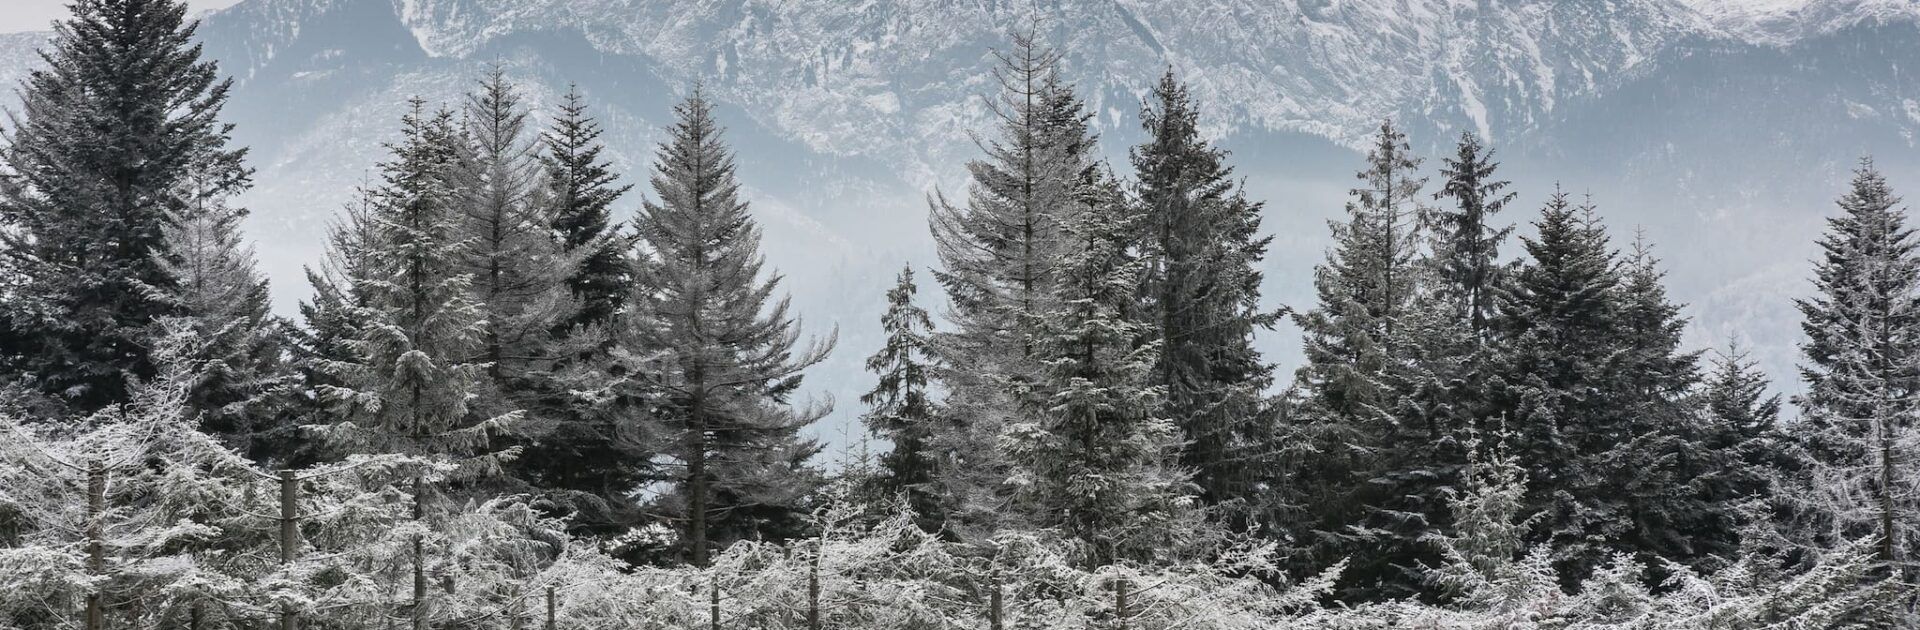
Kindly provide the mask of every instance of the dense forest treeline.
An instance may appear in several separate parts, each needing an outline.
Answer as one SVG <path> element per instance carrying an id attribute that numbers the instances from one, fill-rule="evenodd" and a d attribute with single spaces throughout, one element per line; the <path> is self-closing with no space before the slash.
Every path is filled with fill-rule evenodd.
<path id="1" fill-rule="evenodd" d="M 1316 302 L 1282 309 L 1260 300 L 1263 204 L 1246 196 L 1228 155 L 1202 134 L 1202 111 L 1170 70 L 1141 105 L 1144 140 L 1122 165 L 1102 161 L 1091 114 L 1045 44 L 1018 33 L 995 58 L 991 113 L 964 198 L 930 197 L 937 269 L 902 269 L 888 297 L 862 420 L 887 450 L 829 471 L 802 430 L 829 411 L 807 400 L 801 378 L 836 342 L 805 337 L 760 249 L 761 237 L 711 101 L 697 86 L 681 101 L 644 177 L 611 170 L 586 95 L 571 92 L 550 119 L 538 119 L 497 69 L 451 106 L 414 100 L 368 182 L 333 225 L 296 322 L 274 316 L 234 204 L 253 176 L 219 116 L 231 85 L 200 52 L 178 0 L 77 0 L 19 94 L 0 165 L 0 627 L 367 628 L 680 627 L 845 628 L 1911 627 L 1920 511 L 1920 251 L 1897 195 L 1864 159 L 1822 235 L 1812 294 L 1801 301 L 1805 395 L 1783 402 L 1741 350 L 1691 351 L 1652 246 L 1608 229 L 1594 198 L 1558 192 L 1524 219 L 1492 149 L 1470 133 L 1431 165 L 1390 121 L 1374 134 L 1324 263 L 1312 270 Z M 1285 376 L 1254 349 L 1253 336 L 1288 320 L 1304 331 L 1305 366 Z"/>

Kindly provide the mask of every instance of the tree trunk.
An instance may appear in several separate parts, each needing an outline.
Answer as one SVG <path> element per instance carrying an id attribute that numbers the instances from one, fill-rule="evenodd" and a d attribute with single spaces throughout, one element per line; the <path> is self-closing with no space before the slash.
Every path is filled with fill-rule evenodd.
<path id="1" fill-rule="evenodd" d="M 1883 416 L 1880 422 L 1879 442 L 1880 450 L 1879 484 L 1881 544 L 1882 561 L 1887 564 L 1892 575 L 1897 578 L 1905 575 L 1906 571 L 1895 564 L 1899 561 L 1896 539 L 1894 486 L 1895 466 L 1894 438 L 1891 418 Z"/>
<path id="2" fill-rule="evenodd" d="M 710 597 L 709 602 L 710 606 L 709 610 L 710 614 L 710 630 L 720 630 L 720 600 L 717 579 L 717 577 L 710 582 Z"/>
<path id="3" fill-rule="evenodd" d="M 696 370 L 693 400 L 689 410 L 689 423 L 687 439 L 688 489 L 688 516 L 689 562 L 696 567 L 705 567 L 709 564 L 707 522 L 709 485 L 706 468 L 707 459 L 706 420 L 704 405 L 704 387 L 700 382 L 700 376 Z"/>

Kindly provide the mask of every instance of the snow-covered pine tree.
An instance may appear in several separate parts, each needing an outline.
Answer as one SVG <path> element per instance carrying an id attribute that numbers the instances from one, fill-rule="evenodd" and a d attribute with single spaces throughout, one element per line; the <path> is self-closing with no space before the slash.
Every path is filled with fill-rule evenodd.
<path id="1" fill-rule="evenodd" d="M 540 139 L 541 185 L 538 196 L 565 269 L 557 283 L 567 295 L 551 326 L 552 379 L 535 392 L 541 428 L 524 443 L 524 456 L 511 463 L 516 476 L 546 491 L 545 501 L 566 511 L 576 531 L 618 536 L 639 519 L 631 492 L 654 472 L 652 462 L 660 447 L 649 432 L 640 429 L 647 414 L 643 392 L 629 386 L 640 357 L 618 346 L 614 328 L 634 288 L 630 238 L 613 221 L 613 204 L 628 191 L 603 156 L 600 125 L 589 115 L 582 93 L 571 88 Z"/>
<path id="2" fill-rule="evenodd" d="M 322 397 L 334 404 L 335 422 L 323 428 L 338 448 L 350 453 L 395 453 L 460 459 L 484 452 L 501 426 L 499 419 L 478 417 L 468 406 L 484 370 L 483 355 L 486 322 L 470 291 L 471 278 L 463 265 L 466 236 L 449 174 L 456 166 L 462 139 L 449 111 L 429 112 L 418 98 L 402 120 L 402 140 L 390 145 L 391 157 L 380 165 L 380 182 L 368 191 L 365 225 L 369 241 L 358 243 L 347 280 L 356 295 L 344 306 L 355 320 L 352 336 L 342 341 L 348 356 L 327 362 L 328 371 L 343 384 L 320 387 Z M 492 457 L 471 460 L 477 474 L 491 474 Z"/>
<path id="3" fill-rule="evenodd" d="M 1485 343 L 1497 315 L 1497 296 L 1506 270 L 1499 259 L 1499 246 L 1514 229 L 1511 225 L 1499 226 L 1492 223 L 1495 217 L 1517 194 L 1507 190 L 1509 182 L 1497 178 L 1498 163 L 1493 160 L 1494 151 L 1486 146 L 1472 132 L 1463 132 L 1454 156 L 1445 159 L 1440 173 L 1446 180 L 1434 198 L 1452 198 L 1454 207 L 1436 207 L 1427 216 L 1433 240 L 1430 265 L 1434 268 L 1432 292 L 1436 298 L 1454 308 L 1458 319 L 1467 323 L 1476 341 Z"/>
<path id="4" fill-rule="evenodd" d="M 1380 463 L 1369 481 L 1378 493 L 1364 526 L 1385 544 L 1369 553 L 1381 553 L 1393 588 L 1409 593 L 1421 590 L 1421 567 L 1435 563 L 1430 546 L 1418 543 L 1449 527 L 1448 493 L 1462 482 L 1460 475 L 1472 454 L 1464 441 L 1469 432 L 1492 433 L 1497 425 L 1489 420 L 1488 380 L 1492 375 L 1494 303 L 1508 266 L 1498 260 L 1500 244 L 1513 228 L 1490 225 L 1491 218 L 1515 196 L 1499 178 L 1492 153 L 1470 134 L 1464 134 L 1454 156 L 1445 160 L 1439 173 L 1446 178 L 1434 199 L 1452 198 L 1452 205 L 1419 209 L 1429 249 L 1416 266 L 1419 282 L 1399 327 L 1402 366 L 1395 389 L 1400 397 L 1393 412 L 1401 435 L 1378 454 Z"/>
<path id="5" fill-rule="evenodd" d="M 1430 232 L 1431 251 L 1422 266 L 1429 284 L 1415 303 L 1424 328 L 1413 342 L 1420 368 L 1409 403 L 1410 411 L 1437 429 L 1438 438 L 1453 439 L 1462 428 L 1492 432 L 1487 381 L 1493 377 L 1492 348 L 1497 333 L 1498 297 L 1513 268 L 1499 259 L 1499 249 L 1514 227 L 1494 225 L 1494 217 L 1517 196 L 1498 175 L 1492 151 L 1470 132 L 1462 134 L 1454 156 L 1444 159 L 1440 172 L 1445 180 L 1435 199 L 1452 199 L 1452 204 L 1429 208 L 1423 219 Z M 1447 465 L 1459 466 L 1458 448 L 1443 457 L 1436 482 L 1446 486 L 1452 477 Z"/>
<path id="6" fill-rule="evenodd" d="M 1162 344 L 1153 382 L 1166 391 L 1164 414 L 1181 428 L 1186 440 L 1179 462 L 1192 472 L 1202 500 L 1212 504 L 1251 497 L 1277 480 L 1262 477 L 1273 469 L 1279 436 L 1265 392 L 1272 384 L 1272 368 L 1252 345 L 1253 333 L 1276 325 L 1280 314 L 1259 310 L 1260 263 L 1272 238 L 1259 235 L 1261 203 L 1249 201 L 1233 180 L 1226 152 L 1211 145 L 1199 130 L 1199 111 L 1188 92 L 1169 69 L 1144 104 L 1141 116 L 1149 140 L 1131 150 L 1139 202 L 1146 217 L 1140 223 L 1145 270 L 1142 294 L 1148 337 Z"/>
<path id="7" fill-rule="evenodd" d="M 1743 547 L 1750 550 L 1780 549 L 1777 526 L 1782 520 L 1771 514 L 1745 514 L 1733 509 L 1752 510 L 1759 508 L 1777 509 L 1789 500 L 1775 495 L 1777 485 L 1805 468 L 1805 459 L 1780 421 L 1781 396 L 1769 393 L 1769 380 L 1738 343 L 1730 343 L 1727 348 L 1710 353 L 1701 386 L 1692 403 L 1698 405 L 1698 450 L 1693 461 L 1680 462 L 1681 476 L 1694 479 L 1689 485 L 1706 505 L 1716 506 L 1705 521 L 1687 527 L 1701 531 L 1730 530 Z"/>
<path id="8" fill-rule="evenodd" d="M 1738 502 L 1711 503 L 1699 485 L 1713 475 L 1733 472 L 1712 462 L 1726 453 L 1713 451 L 1707 444 L 1710 418 L 1702 414 L 1691 397 L 1701 381 L 1698 365 L 1699 352 L 1680 350 L 1687 320 L 1680 315 L 1681 306 L 1670 301 L 1664 286 L 1665 274 L 1643 233 L 1639 232 L 1620 267 L 1613 330 L 1603 341 L 1614 348 L 1609 367 L 1612 376 L 1589 396 L 1611 400 L 1610 411 L 1619 416 L 1604 430 L 1625 432 L 1622 436 L 1604 436 L 1596 446 L 1611 450 L 1586 453 L 1611 469 L 1609 489 L 1593 500 L 1627 522 L 1622 547 L 1674 562 L 1717 562 L 1738 555 Z"/>
<path id="9" fill-rule="evenodd" d="M 0 379 L 24 383 L 85 412 L 126 398 L 131 379 L 152 378 L 156 369 L 150 357 L 156 318 L 177 312 L 140 287 L 170 288 L 174 281 L 160 265 L 166 253 L 165 223 L 203 200 L 227 198 L 249 186 L 252 172 L 242 164 L 244 150 L 227 148 L 229 127 L 217 120 L 231 84 L 220 78 L 213 62 L 203 59 L 184 3 L 177 0 L 123 0 L 72 3 L 73 17 L 58 24 L 49 48 L 41 55 L 49 66 L 32 72 L 21 86 L 22 108 L 0 157 L 9 175 L 0 181 L 0 247 L 22 284 L 0 306 Z"/>
<path id="10" fill-rule="evenodd" d="M 1458 491 L 1448 491 L 1449 531 L 1431 535 L 1429 541 L 1441 548 L 1445 562 L 1430 570 L 1426 578 L 1455 603 L 1491 611 L 1505 610 L 1548 591 L 1558 591 L 1552 580 L 1534 580 L 1522 561 L 1530 518 L 1525 512 L 1526 474 L 1508 451 L 1503 432 L 1489 448 L 1484 448 L 1477 432 L 1469 431 L 1463 443 L 1466 460 Z"/>
<path id="11" fill-rule="evenodd" d="M 373 196 L 368 183 L 362 185 L 328 226 L 324 259 L 316 266 L 307 266 L 304 271 L 313 295 L 298 305 L 302 326 L 288 328 L 292 333 L 291 362 L 298 376 L 298 391 L 291 414 L 302 424 L 324 424 L 330 420 L 334 407 L 319 394 L 323 388 L 345 384 L 331 368 L 332 363 L 354 359 L 351 342 L 360 335 L 358 309 L 368 306 L 360 281 L 370 273 L 368 251 L 376 242 Z M 326 458 L 326 445 L 298 440 L 286 455 L 293 466 L 307 465 Z"/>
<path id="12" fill-rule="evenodd" d="M 1677 351 L 1683 321 L 1666 298 L 1654 260 L 1643 252 L 1620 265 L 1591 204 L 1573 205 L 1564 192 L 1556 192 L 1542 209 L 1535 236 L 1521 240 L 1531 258 L 1515 273 L 1513 285 L 1504 294 L 1498 378 L 1494 382 L 1495 412 L 1513 427 L 1515 453 L 1529 473 L 1529 509 L 1541 515 L 1531 540 L 1548 544 L 1568 586 L 1608 562 L 1612 553 L 1670 553 L 1680 560 L 1696 555 L 1693 537 L 1667 518 L 1687 518 L 1689 514 L 1664 512 L 1675 503 L 1699 508 L 1679 469 L 1680 460 L 1697 448 L 1694 424 L 1680 398 L 1697 382 L 1693 354 Z M 1596 542 L 1613 540 L 1614 549 Z"/>
<path id="13" fill-rule="evenodd" d="M 195 331 L 174 320 L 154 341 L 153 357 L 159 370 L 154 380 L 137 384 L 126 402 L 113 404 L 85 417 L 57 422 L 0 412 L 0 562 L 0 626 L 11 628 L 187 628 L 189 619 L 200 619 L 202 629 L 248 627 L 260 621 L 255 608 L 222 605 L 249 596 L 257 563 L 249 553 L 267 540 L 247 488 L 261 478 L 250 462 L 198 429 L 190 398 L 201 377 L 192 373 L 199 340 Z"/>
<path id="14" fill-rule="evenodd" d="M 1415 175 L 1421 160 L 1411 154 L 1405 135 L 1390 123 L 1382 123 L 1367 157 L 1368 167 L 1356 175 L 1364 184 L 1353 190 L 1346 221 L 1329 222 L 1335 242 L 1326 262 L 1315 269 L 1316 307 L 1294 318 L 1306 335 L 1303 343 L 1307 361 L 1295 377 L 1304 398 L 1292 411 L 1295 428 L 1309 444 L 1295 462 L 1293 503 L 1308 506 L 1297 528 L 1304 532 L 1304 560 L 1320 567 L 1357 553 L 1346 586 L 1372 591 L 1382 579 L 1400 579 L 1406 567 L 1394 567 L 1400 556 L 1386 549 L 1390 545 L 1427 550 L 1419 541 L 1428 534 L 1416 511 L 1375 512 L 1384 505 L 1379 493 L 1393 484 L 1375 483 L 1386 470 L 1425 462 L 1434 440 L 1424 427 L 1401 422 L 1401 407 L 1410 383 L 1415 382 L 1408 342 L 1421 327 L 1410 326 L 1421 270 L 1416 260 L 1420 250 L 1418 194 L 1425 181 Z M 1361 524 L 1378 516 L 1394 522 Z"/>
<path id="15" fill-rule="evenodd" d="M 1608 379 L 1607 362 L 1617 303 L 1613 298 L 1619 283 L 1614 256 L 1602 227 L 1594 224 L 1588 207 L 1574 205 L 1566 193 L 1556 190 L 1541 210 L 1534 236 L 1520 238 L 1530 258 L 1515 274 L 1511 289 L 1502 295 L 1502 351 L 1496 383 L 1497 411 L 1512 428 L 1514 453 L 1528 474 L 1528 510 L 1541 516 L 1530 542 L 1550 540 L 1565 559 L 1591 566 L 1605 558 L 1605 551 L 1586 549 L 1591 501 L 1601 500 L 1603 474 L 1588 455 L 1611 447 L 1600 440 L 1618 437 L 1606 419 L 1614 417 L 1605 400 L 1589 394 Z"/>
<path id="16" fill-rule="evenodd" d="M 1024 397 L 1032 402 L 1021 417 L 1009 423 L 999 441 L 1013 462 L 1014 505 L 1036 526 L 1058 529 L 1082 544 L 1088 566 L 1103 566 L 1122 559 L 1135 559 L 1167 535 L 1157 529 L 1170 520 L 1191 489 L 1185 473 L 1174 466 L 1179 428 L 1161 414 L 1163 388 L 1152 381 L 1159 343 L 1139 341 L 1149 333 L 1135 314 L 1141 281 L 1148 268 L 1132 249 L 1140 218 L 1134 215 L 1116 180 L 1109 175 L 1078 190 L 1076 204 L 1059 215 L 1060 239 L 1055 245 L 1051 307 L 1035 315 L 1033 349 L 1044 371 Z"/>
<path id="17" fill-rule="evenodd" d="M 247 211 L 229 206 L 224 199 L 198 196 L 193 207 L 175 215 L 162 229 L 167 245 L 158 267 L 174 282 L 168 286 L 147 288 L 176 314 L 163 319 L 163 324 L 184 327 L 197 339 L 190 356 L 177 358 L 191 363 L 187 371 L 200 379 L 190 388 L 188 405 L 199 416 L 202 429 L 222 437 L 230 447 L 258 461 L 287 461 L 295 439 L 291 407 L 295 375 L 288 361 L 286 342 L 289 324 L 271 314 L 267 280 L 257 271 L 253 247 L 243 241 L 239 226 Z"/>
<path id="18" fill-rule="evenodd" d="M 875 386 L 860 399 L 870 410 L 862 418 L 871 432 L 891 442 L 891 450 L 879 458 L 883 474 L 878 478 L 879 486 L 889 495 L 905 494 L 909 506 L 929 531 L 939 529 L 942 519 L 941 508 L 931 486 L 934 481 L 934 455 L 927 444 L 936 423 L 934 404 L 929 396 L 931 318 L 926 311 L 913 302 L 918 289 L 910 264 L 897 275 L 895 286 L 887 292 L 888 308 L 881 321 L 886 337 L 885 345 L 867 360 L 866 368 L 878 376 Z"/>
<path id="19" fill-rule="evenodd" d="M 800 500 L 812 490 L 818 476 L 804 464 L 820 447 L 797 433 L 828 412 L 825 406 L 795 407 L 793 401 L 803 370 L 822 361 L 833 346 L 833 338 L 800 346 L 800 325 L 789 313 L 789 300 L 775 297 L 779 275 L 763 273 L 759 229 L 740 194 L 732 157 L 706 95 L 698 89 L 675 107 L 676 120 L 657 152 L 651 184 L 658 201 L 648 201 L 637 224 L 641 248 L 631 320 L 622 328 L 629 347 L 658 355 L 647 378 L 656 402 L 655 416 L 667 438 L 666 452 L 682 471 L 669 480 L 674 491 L 657 507 L 684 524 L 683 559 L 704 567 L 715 544 L 751 537 L 782 538 L 804 513 Z"/>
<path id="20" fill-rule="evenodd" d="M 939 361 L 935 376 L 945 391 L 941 429 L 933 438 L 934 451 L 941 452 L 939 490 L 953 525 L 985 533 L 995 529 L 1006 500 L 1007 461 L 994 446 L 1004 424 L 1019 413 L 1022 402 L 1012 395 L 1037 378 L 1040 368 L 1033 358 L 1033 314 L 1045 311 L 1050 294 L 1059 215 L 1071 204 L 1073 191 L 1092 179 L 1094 143 L 1085 106 L 1061 77 L 1059 54 L 1039 43 L 1031 33 L 1015 33 L 1010 49 L 994 53 L 998 62 L 992 74 L 1000 91 L 987 101 L 996 122 L 995 138 L 983 143 L 986 157 L 968 163 L 971 178 L 966 205 L 956 205 L 937 193 L 931 201 L 930 224 L 941 266 L 934 274 L 949 298 L 954 329 L 936 334 L 933 342 Z"/>
<path id="21" fill-rule="evenodd" d="M 541 138 L 545 188 L 544 199 L 552 230 L 558 235 L 567 258 L 576 262 L 566 279 L 576 309 L 567 326 L 610 324 L 626 302 L 631 285 L 631 266 L 627 256 L 630 246 L 618 232 L 612 217 L 612 205 L 633 186 L 622 184 L 602 156 L 601 126 L 589 115 L 582 95 L 573 87 L 565 96 L 559 112 Z"/>
<path id="22" fill-rule="evenodd" d="M 457 167 L 463 139 L 450 111 L 428 112 L 417 98 L 402 120 L 402 139 L 389 147 L 393 155 L 380 165 L 380 182 L 369 191 L 370 240 L 358 255 L 359 269 L 351 279 L 360 304 L 348 305 L 354 336 L 341 341 L 348 356 L 323 364 L 335 383 L 317 387 L 322 399 L 333 405 L 332 422 L 316 428 L 341 453 L 388 453 L 414 456 L 431 465 L 410 471 L 409 495 L 413 504 L 407 555 L 413 579 L 405 610 L 416 630 L 424 630 L 435 616 L 436 591 L 427 589 L 428 567 L 444 556 L 445 549 L 428 549 L 425 527 L 441 510 L 428 507 L 449 500 L 442 481 L 471 482 L 497 475 L 509 451 L 491 451 L 494 441 L 518 419 L 518 411 L 489 415 L 470 406 L 485 378 L 486 323 L 463 264 L 468 243 L 450 172 Z"/>
<path id="23" fill-rule="evenodd" d="M 528 392 L 541 388 L 530 380 L 551 365 L 551 332 L 571 311 L 564 279 L 573 265 L 561 255 L 561 245 L 550 231 L 549 206 L 537 198 L 542 178 L 535 142 L 526 129 L 527 113 L 503 69 L 495 68 L 465 100 L 461 129 L 465 140 L 448 176 L 460 217 L 462 254 L 459 273 L 469 276 L 475 301 L 487 326 L 481 353 L 491 385 L 482 403 L 500 409 L 520 407 Z"/>
<path id="24" fill-rule="evenodd" d="M 1866 536 L 1878 538 L 1878 559 L 1907 580 L 1916 575 L 1915 545 L 1920 542 L 1920 469 L 1911 464 L 1920 456 L 1920 427 L 1915 424 L 1920 409 L 1920 306 L 1920 243 L 1906 224 L 1906 212 L 1885 179 L 1870 162 L 1863 159 L 1846 194 L 1839 199 L 1841 214 L 1829 219 L 1814 277 L 1815 296 L 1798 301 L 1807 340 L 1801 345 L 1807 392 L 1796 399 L 1805 419 L 1793 429 L 1812 457 L 1811 489 L 1828 521 L 1814 531 L 1830 543 Z"/>

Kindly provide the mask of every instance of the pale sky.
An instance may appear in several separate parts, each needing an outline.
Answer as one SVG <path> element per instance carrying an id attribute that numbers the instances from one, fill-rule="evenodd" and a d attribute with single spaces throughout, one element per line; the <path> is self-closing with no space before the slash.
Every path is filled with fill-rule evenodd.
<path id="1" fill-rule="evenodd" d="M 43 30 L 48 30 L 52 21 L 67 16 L 67 0 L 0 0 L 0 33 Z M 192 13 L 209 9 L 222 8 L 235 4 L 240 0 L 187 0 Z"/>

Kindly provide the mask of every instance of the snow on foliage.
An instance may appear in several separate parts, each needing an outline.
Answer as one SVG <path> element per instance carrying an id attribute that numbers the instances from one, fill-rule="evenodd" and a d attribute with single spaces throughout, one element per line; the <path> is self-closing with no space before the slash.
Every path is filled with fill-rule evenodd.
<path id="1" fill-rule="evenodd" d="M 1226 540 L 1191 558 L 1085 567 L 1062 536 L 1051 530 L 1009 531 L 982 543 L 962 543 L 922 530 L 909 510 L 854 502 L 850 483 L 831 489 L 809 523 L 815 535 L 783 544 L 743 540 L 722 551 L 708 568 L 635 566 L 607 557 L 592 541 L 570 539 L 563 521 L 545 517 L 518 496 L 451 505 L 416 520 L 408 490 L 423 463 L 404 456 L 361 456 L 299 472 L 299 538 L 291 562 L 278 563 L 277 479 L 191 426 L 184 393 L 193 376 L 171 367 L 129 402 L 64 426 L 10 412 L 0 419 L 0 628 L 71 627 L 96 593 L 112 627 L 238 627 L 259 627 L 284 614 L 298 615 L 308 628 L 379 628 L 409 618 L 408 546 L 423 537 L 430 584 L 428 627 L 525 628 L 553 621 L 560 628 L 936 628 L 982 627 L 995 618 L 1001 628 L 1672 628 L 1839 627 L 1876 597 L 1859 586 L 1874 565 L 1869 542 L 1844 546 L 1811 570 L 1782 578 L 1771 559 L 1752 555 L 1709 577 L 1670 565 L 1659 593 L 1647 588 L 1645 563 L 1619 555 L 1570 593 L 1562 590 L 1543 548 L 1520 556 L 1466 552 L 1467 539 L 1483 552 L 1502 529 L 1448 538 L 1446 576 L 1478 575 L 1452 606 L 1397 601 L 1349 607 L 1323 605 L 1339 579 L 1339 566 L 1299 583 L 1285 579 L 1274 543 L 1251 537 Z M 1452 507 L 1480 516 L 1461 521 L 1490 524 L 1512 516 L 1518 472 L 1496 457 Z M 97 467 L 107 479 L 97 512 L 88 510 L 88 471 Z M 452 464 L 429 464 L 429 478 L 454 472 Z M 88 560 L 97 539 L 102 560 Z"/>

